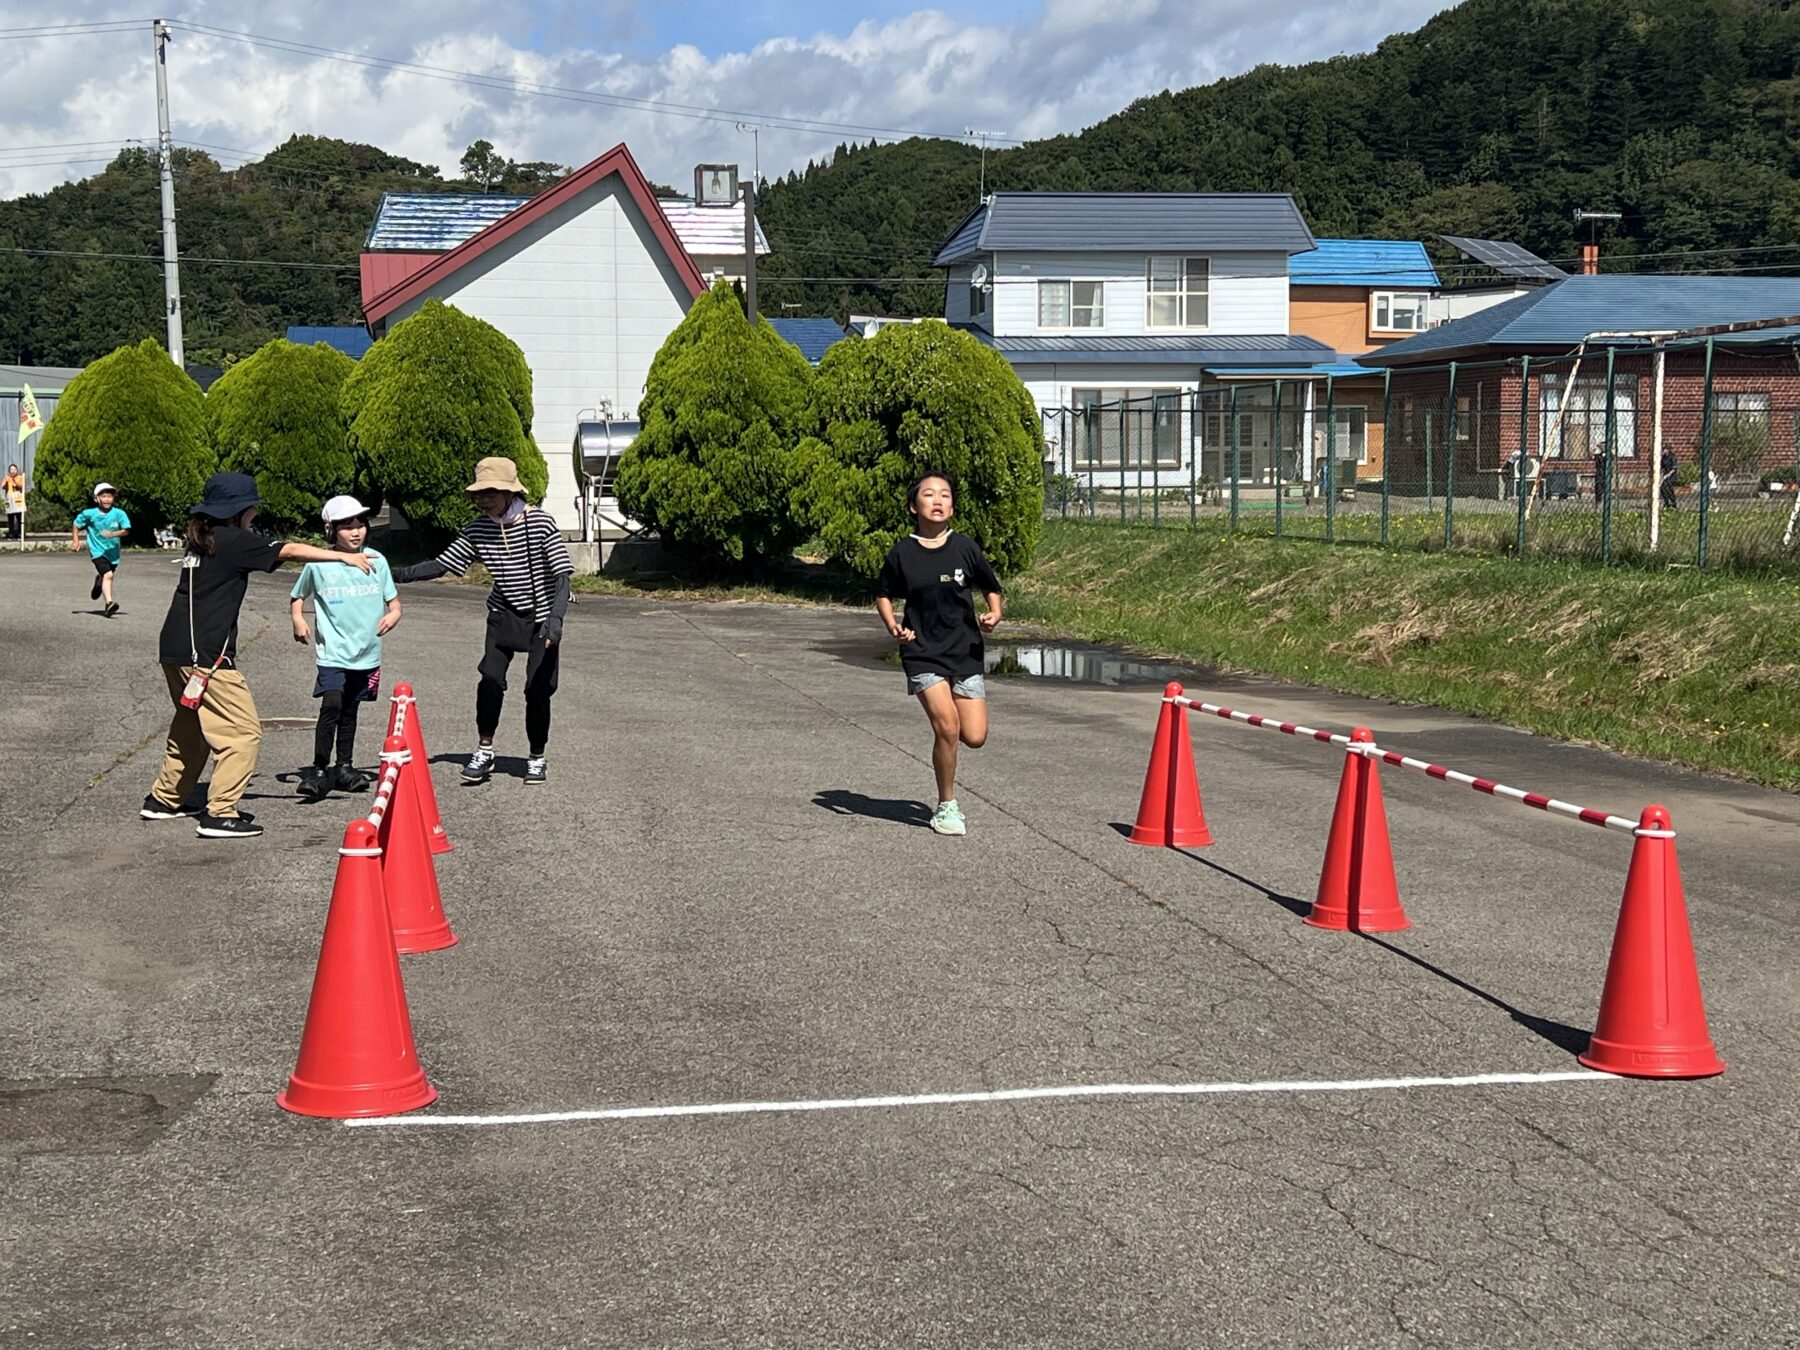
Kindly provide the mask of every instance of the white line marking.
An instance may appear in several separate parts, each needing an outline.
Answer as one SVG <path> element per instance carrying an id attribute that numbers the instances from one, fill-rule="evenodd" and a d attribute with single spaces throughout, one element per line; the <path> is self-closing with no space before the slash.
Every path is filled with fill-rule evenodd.
<path id="1" fill-rule="evenodd" d="M 475 1127 L 687 1117 L 971 1104 L 1071 1098 L 1181 1096 L 1374 1091 L 1591 1081 L 1619 1081 L 1616 1076 L 1588 1070 L 1492 1073 L 1445 1077 L 1407 1077 L 1336 1081 L 1313 1080 L 1168 1084 L 1098 1084 L 850 1098 L 629 1107 L 504 1115 L 390 1116 L 345 1120 L 348 1127 Z"/>

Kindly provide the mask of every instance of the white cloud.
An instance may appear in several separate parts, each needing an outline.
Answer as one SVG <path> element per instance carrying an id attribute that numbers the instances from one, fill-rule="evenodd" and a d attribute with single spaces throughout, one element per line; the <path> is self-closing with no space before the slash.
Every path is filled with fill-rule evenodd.
<path id="1" fill-rule="evenodd" d="M 450 0 L 355 6 L 336 0 L 292 0 L 278 9 L 196 0 L 184 10 L 190 22 L 582 91 L 759 115 L 773 123 L 760 136 L 763 171 L 779 175 L 868 132 L 780 127 L 782 119 L 813 119 L 862 127 L 956 134 L 970 124 L 1024 138 L 1080 130 L 1148 94 L 1200 84 L 1270 61 L 1288 63 L 1370 48 L 1388 33 L 1418 26 L 1444 0 L 1210 0 L 1048 0 L 1029 16 L 1004 24 L 967 22 L 932 9 L 802 37 L 773 35 L 750 50 L 710 55 L 689 44 L 647 53 L 630 46 L 644 31 L 633 0 L 578 5 L 572 0 Z M 509 157 L 580 164 L 623 140 L 652 177 L 681 186 L 697 161 L 750 160 L 750 139 L 723 121 L 487 88 L 219 40 L 179 27 L 169 66 L 176 139 L 264 152 L 294 131 L 358 140 L 453 171 L 466 144 L 484 137 Z M 156 136 L 148 25 L 124 35 L 4 43 L 9 75 L 0 117 L 0 196 L 14 196 L 93 172 L 120 142 Z M 54 21 L 22 0 L 0 0 L 0 28 Z M 63 20 L 137 16 L 102 3 Z M 35 151 L 21 147 L 102 140 L 108 147 Z M 520 33 L 538 35 L 544 50 L 519 45 Z"/>

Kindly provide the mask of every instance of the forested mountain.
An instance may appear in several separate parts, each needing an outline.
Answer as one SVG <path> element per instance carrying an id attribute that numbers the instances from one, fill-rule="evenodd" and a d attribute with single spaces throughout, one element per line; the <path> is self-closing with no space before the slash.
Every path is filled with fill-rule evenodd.
<path id="1" fill-rule="evenodd" d="M 1289 68 L 1269 66 L 1208 86 L 1148 97 L 1085 131 L 987 155 L 988 189 L 1290 190 L 1318 234 L 1429 237 L 1444 232 L 1516 239 L 1549 258 L 1569 259 L 1582 236 L 1570 217 L 1575 208 L 1621 210 L 1626 219 L 1602 238 L 1606 266 L 1669 270 L 1800 269 L 1800 7 L 1789 0 L 1469 0 L 1412 33 L 1387 38 L 1375 52 Z M 177 151 L 178 210 L 189 355 L 216 362 L 245 354 L 290 323 L 348 323 L 360 318 L 356 257 L 382 190 L 537 190 L 551 167 L 483 157 L 462 181 L 368 146 L 297 136 L 256 164 L 226 172 L 199 151 Z M 968 144 L 914 139 L 900 144 L 840 147 L 833 159 L 765 185 L 761 218 L 776 253 L 765 264 L 764 304 L 770 311 L 939 313 L 943 288 L 928 266 L 933 249 L 977 202 L 980 152 Z M 95 178 L 0 204 L 0 362 L 80 365 L 124 342 L 163 334 L 161 270 L 151 262 L 56 254 L 160 254 L 158 183 L 151 156 L 130 150 Z M 211 258 L 307 265 L 274 267 L 198 261 Z"/>

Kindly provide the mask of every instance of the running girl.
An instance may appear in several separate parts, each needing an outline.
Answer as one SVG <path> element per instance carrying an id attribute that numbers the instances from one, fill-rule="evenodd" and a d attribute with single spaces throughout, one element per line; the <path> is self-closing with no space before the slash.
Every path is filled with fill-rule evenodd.
<path id="1" fill-rule="evenodd" d="M 950 529 L 955 490 L 946 476 L 936 472 L 923 475 L 909 489 L 907 502 L 916 530 L 891 548 L 878 579 L 876 607 L 884 626 L 901 646 L 901 659 L 909 690 L 923 705 L 934 734 L 933 761 L 939 801 L 929 824 L 940 835 L 965 835 L 967 825 L 954 793 L 959 744 L 978 749 L 986 742 L 988 730 L 984 668 L 984 636 L 1001 621 L 1003 598 L 998 579 L 978 544 Z M 977 618 L 972 596 L 977 587 L 984 595 L 987 611 Z M 904 622 L 896 618 L 893 601 L 904 600 Z"/>

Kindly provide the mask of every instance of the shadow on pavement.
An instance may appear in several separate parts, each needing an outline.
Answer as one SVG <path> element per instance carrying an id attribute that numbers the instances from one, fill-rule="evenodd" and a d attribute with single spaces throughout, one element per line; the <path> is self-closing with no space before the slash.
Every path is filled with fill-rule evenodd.
<path id="1" fill-rule="evenodd" d="M 924 828 L 928 826 L 931 818 L 931 809 L 920 801 L 904 799 L 879 799 L 843 789 L 822 790 L 814 797 L 813 804 L 840 815 L 856 815 Z"/>

